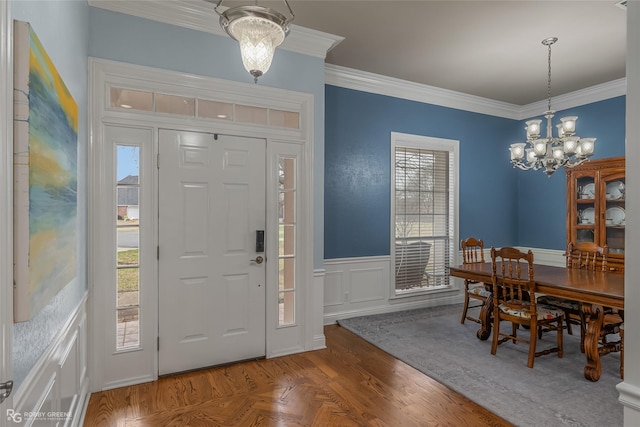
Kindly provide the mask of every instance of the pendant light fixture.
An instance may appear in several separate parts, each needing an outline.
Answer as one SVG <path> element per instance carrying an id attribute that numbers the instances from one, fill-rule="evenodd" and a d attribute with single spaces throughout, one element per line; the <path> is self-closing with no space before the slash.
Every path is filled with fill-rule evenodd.
<path id="1" fill-rule="evenodd" d="M 259 77 L 265 74 L 270 68 L 275 50 L 284 40 L 290 30 L 289 25 L 295 17 L 287 0 L 283 0 L 290 15 L 289 19 L 278 11 L 258 5 L 256 0 L 254 5 L 232 7 L 222 12 L 219 9 L 224 0 L 219 0 L 214 9 L 220 17 L 220 25 L 228 35 L 239 42 L 243 64 L 246 70 L 253 76 L 256 83 Z"/>
<path id="2" fill-rule="evenodd" d="M 544 168 L 544 172 L 549 176 L 560 167 L 572 168 L 583 163 L 593 154 L 596 138 L 581 138 L 575 135 L 577 117 L 573 116 L 561 118 L 561 123 L 557 124 L 557 137 L 552 137 L 552 121 L 555 111 L 551 110 L 551 47 L 558 39 L 554 37 L 543 39 L 542 44 L 548 47 L 548 109 L 545 113 L 546 123 L 546 137 L 540 138 L 542 120 L 530 120 L 526 122 L 527 143 L 518 143 L 510 144 L 511 162 L 514 166 L 524 170 L 538 170 Z M 529 147 L 525 148 L 528 142 Z"/>

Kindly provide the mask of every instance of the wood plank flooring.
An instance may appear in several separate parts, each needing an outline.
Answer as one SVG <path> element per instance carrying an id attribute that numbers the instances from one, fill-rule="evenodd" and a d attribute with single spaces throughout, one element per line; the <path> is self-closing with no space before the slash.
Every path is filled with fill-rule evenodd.
<path id="1" fill-rule="evenodd" d="M 271 359 L 246 362 L 163 378 L 153 382 L 96 393 L 91 396 L 84 424 L 89 427 L 110 426 L 118 427 L 223 426 L 243 427 L 248 426 L 385 426 L 394 427 L 419 426 L 512 426 L 508 422 L 382 351 L 341 327 L 334 325 L 325 327 L 327 349 Z"/>

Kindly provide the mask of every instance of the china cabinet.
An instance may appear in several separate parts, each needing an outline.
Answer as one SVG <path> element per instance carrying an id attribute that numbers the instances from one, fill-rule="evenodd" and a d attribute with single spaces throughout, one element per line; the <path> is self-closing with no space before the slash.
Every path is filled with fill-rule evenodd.
<path id="1" fill-rule="evenodd" d="M 592 160 L 572 169 L 567 169 L 567 242 L 594 242 L 600 246 L 608 245 L 609 251 L 608 265 L 612 271 L 624 272 L 625 224 L 625 157 L 620 157 L 613 158 Z"/>

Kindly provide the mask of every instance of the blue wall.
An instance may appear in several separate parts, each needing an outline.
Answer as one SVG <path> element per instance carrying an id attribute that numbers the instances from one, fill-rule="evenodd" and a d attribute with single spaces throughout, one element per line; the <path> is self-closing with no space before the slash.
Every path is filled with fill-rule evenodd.
<path id="1" fill-rule="evenodd" d="M 87 113 L 87 61 L 88 39 L 88 6 L 86 1 L 11 1 L 10 6 L 11 18 L 29 22 L 51 58 L 78 105 L 78 229 L 78 268 L 76 280 L 67 286 L 44 308 L 29 321 L 15 324 L 13 330 L 13 365 L 15 386 L 19 387 L 52 341 L 69 319 L 69 315 L 77 308 L 87 288 Z"/>
<path id="2" fill-rule="evenodd" d="M 390 241 L 390 133 L 397 132 L 450 139 L 460 140 L 459 231 L 461 236 L 472 235 L 484 239 L 487 245 L 517 245 L 517 175 L 509 163 L 508 141 L 517 139 L 521 127 L 518 121 L 337 87 L 326 86 L 325 137 L 325 259 L 334 258 L 389 255 Z"/>
<path id="3" fill-rule="evenodd" d="M 383 255 L 389 255 L 390 239 L 390 132 L 398 132 L 460 140 L 459 231 L 459 235 L 483 238 L 487 246 L 515 245 L 551 249 L 564 249 L 566 242 L 566 173 L 561 169 L 548 178 L 544 173 L 514 169 L 509 162 L 508 144 L 525 139 L 524 121 L 517 121 L 342 88 L 326 86 L 325 243 L 325 259 Z M 580 136 L 597 138 L 594 159 L 624 155 L 625 121 L 625 96 L 557 112 L 554 123 L 564 116 L 578 115 L 577 129 Z"/>
<path id="4" fill-rule="evenodd" d="M 241 82 L 253 85 L 253 79 L 243 67 L 237 42 L 228 37 L 224 37 L 96 8 L 89 7 L 90 24 L 89 55 L 93 57 Z M 323 59 L 277 49 L 270 70 L 260 78 L 257 84 L 314 94 L 314 147 L 313 158 L 315 171 L 314 180 L 314 267 L 321 268 L 323 264 L 323 197 L 324 185 L 322 172 L 324 167 L 324 64 Z M 211 25 L 218 25 L 217 21 Z"/>
<path id="5" fill-rule="evenodd" d="M 520 246 L 563 250 L 566 246 L 566 173 L 562 170 L 558 170 L 549 179 L 542 171 L 518 173 L 518 204 L 517 213 L 519 219 L 517 241 Z M 559 123 L 561 117 L 578 115 L 576 130 L 579 137 L 597 137 L 593 159 L 625 156 L 625 96 L 610 99 L 556 112 L 552 123 Z M 519 140 L 524 140 L 524 121 L 520 123 L 522 131 Z"/>

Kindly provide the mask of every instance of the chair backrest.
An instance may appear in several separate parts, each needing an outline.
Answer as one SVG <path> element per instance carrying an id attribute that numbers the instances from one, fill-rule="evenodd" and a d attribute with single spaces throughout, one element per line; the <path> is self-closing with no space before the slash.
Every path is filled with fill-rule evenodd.
<path id="1" fill-rule="evenodd" d="M 485 263 L 484 254 L 484 247 L 483 240 L 470 237 L 469 238 L 461 240 L 461 246 L 463 258 L 463 264 Z"/>
<path id="2" fill-rule="evenodd" d="M 594 243 L 590 242 L 583 242 L 575 244 L 573 242 L 569 242 L 567 247 L 566 258 L 566 264 L 567 268 L 575 268 L 582 269 L 607 271 L 607 260 L 609 249 L 607 245 L 601 247 Z"/>
<path id="3" fill-rule="evenodd" d="M 527 305 L 534 314 L 535 312 L 535 287 L 533 261 L 535 259 L 531 250 L 526 253 L 522 252 L 515 248 L 509 247 L 505 247 L 498 249 L 491 247 L 493 293 L 495 306 L 502 304 L 517 309 Z"/>

